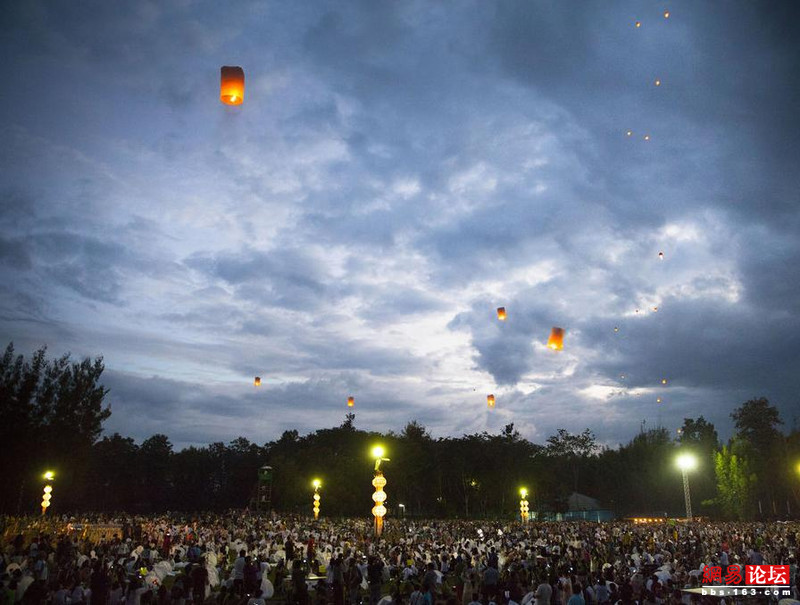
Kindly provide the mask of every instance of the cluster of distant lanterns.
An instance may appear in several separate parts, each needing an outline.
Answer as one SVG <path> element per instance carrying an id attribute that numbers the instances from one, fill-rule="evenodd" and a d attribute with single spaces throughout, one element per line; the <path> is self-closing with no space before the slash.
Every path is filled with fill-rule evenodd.
<path id="1" fill-rule="evenodd" d="M 653 85 L 657 88 L 661 87 L 663 82 L 660 77 L 656 77 L 653 81 Z M 664 19 L 669 19 L 671 15 L 669 10 L 665 9 L 662 14 Z M 631 138 L 634 134 L 633 130 L 627 129 L 625 132 L 626 137 Z M 633 25 L 638 29 L 642 27 L 642 21 L 636 20 Z M 665 256 L 663 251 L 659 251 L 658 256 L 659 260 L 664 260 Z M 653 306 L 649 308 L 654 313 L 659 311 L 659 306 Z M 644 134 L 642 138 L 647 142 L 651 138 L 649 134 Z M 661 404 L 663 400 L 661 397 L 656 397 L 656 404 Z M 640 309 L 636 308 L 635 311 L 636 315 L 640 313 Z M 619 327 L 614 327 L 614 332 L 619 332 Z M 666 385 L 667 381 L 663 378 L 662 385 Z M 624 379 L 624 375 L 620 377 Z"/>
<path id="2" fill-rule="evenodd" d="M 655 87 L 659 87 L 662 85 L 662 81 L 660 78 L 656 78 L 653 83 Z M 670 10 L 664 10 L 662 14 L 664 19 L 670 19 Z M 642 27 L 642 22 L 637 19 L 634 23 L 634 27 L 638 29 Z M 634 133 L 633 130 L 628 129 L 625 133 L 627 137 L 632 137 Z M 650 134 L 644 134 L 642 137 L 644 141 L 650 141 Z"/>
<path id="3" fill-rule="evenodd" d="M 221 70 L 220 89 L 220 99 L 223 104 L 235 106 L 243 104 L 245 89 L 245 79 L 244 70 L 239 66 L 222 66 Z M 552 326 L 546 347 L 555 351 L 561 351 L 564 347 L 565 330 L 557 326 Z M 497 307 L 497 320 L 506 321 L 508 316 L 506 307 Z M 488 409 L 494 409 L 496 404 L 495 394 L 488 394 L 487 399 L 487 405 Z M 352 395 L 347 397 L 347 407 L 354 408 L 355 400 Z M 260 387 L 262 383 L 261 376 L 254 376 L 254 387 Z M 660 87 L 662 83 L 661 78 L 655 78 L 654 83 L 655 87 Z M 670 12 L 666 9 L 662 15 L 667 20 L 670 16 Z M 664 252 L 660 251 L 657 256 L 661 260 L 665 260 Z M 630 129 L 626 131 L 626 136 L 632 137 L 634 133 Z M 642 24 L 638 19 L 635 23 L 635 28 L 640 28 Z M 650 141 L 650 135 L 646 133 L 643 137 L 645 141 Z M 654 306 L 650 308 L 654 313 L 659 310 L 658 306 Z M 619 332 L 619 327 L 614 327 L 614 332 Z M 661 403 L 662 399 L 658 396 L 657 403 Z M 662 384 L 666 385 L 666 379 L 662 379 Z M 635 313 L 639 314 L 639 309 L 635 309 Z"/>

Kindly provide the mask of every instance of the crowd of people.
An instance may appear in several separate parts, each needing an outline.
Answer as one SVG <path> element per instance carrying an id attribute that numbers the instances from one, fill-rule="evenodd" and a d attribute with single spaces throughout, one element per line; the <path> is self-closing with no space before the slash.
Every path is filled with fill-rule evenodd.
<path id="1" fill-rule="evenodd" d="M 770 563 L 791 566 L 791 598 L 800 599 L 800 586 L 796 571 L 800 533 L 800 523 L 682 523 L 664 520 L 655 523 L 607 522 L 506 523 L 483 521 L 420 521 L 388 520 L 382 536 L 375 539 L 371 522 L 362 519 L 314 520 L 300 517 L 233 513 L 224 515 L 93 518 L 4 519 L 0 605 L 51 603 L 55 605 L 182 605 L 206 603 L 233 605 L 264 605 L 268 600 L 300 605 L 387 605 L 519 605 L 692 604 L 705 598 L 689 590 L 705 583 L 704 567 Z"/>

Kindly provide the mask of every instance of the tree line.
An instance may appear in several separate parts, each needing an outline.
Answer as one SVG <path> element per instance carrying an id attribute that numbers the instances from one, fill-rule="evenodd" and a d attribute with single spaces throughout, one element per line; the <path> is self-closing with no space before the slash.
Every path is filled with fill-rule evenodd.
<path id="1" fill-rule="evenodd" d="M 702 417 L 686 418 L 676 435 L 662 428 L 641 431 L 626 444 L 614 449 L 599 446 L 590 428 L 576 435 L 561 428 L 543 444 L 530 443 L 510 423 L 498 434 L 482 433 L 434 439 L 418 421 L 410 421 L 400 432 L 377 433 L 356 429 L 354 413 L 347 414 L 340 425 L 301 435 L 295 430 L 285 431 L 279 439 L 260 445 L 243 438 L 175 451 L 167 435 L 156 434 L 140 443 L 119 434 L 102 435 L 102 426 L 112 412 L 103 402 L 108 392 L 100 382 L 104 367 L 102 357 L 73 362 L 68 355 L 49 360 L 43 347 L 27 360 L 9 344 L 0 362 L 0 438 L 4 451 L 1 475 L 0 513 L 30 513 L 37 510 L 45 468 L 57 473 L 51 512 L 86 511 L 109 512 L 218 511 L 246 507 L 253 495 L 259 467 L 273 466 L 272 506 L 277 511 L 309 513 L 312 502 L 312 478 L 322 479 L 322 515 L 369 515 L 372 471 L 369 450 L 378 441 L 390 452 L 386 471 L 389 514 L 432 517 L 512 517 L 518 508 L 518 488 L 527 487 L 531 511 L 566 512 L 572 492 L 588 495 L 619 516 L 649 516 L 661 513 L 682 517 L 684 506 L 681 474 L 675 465 L 677 451 L 692 451 L 699 461 L 690 478 L 694 514 L 723 519 L 785 518 L 800 509 L 800 432 L 795 428 L 784 434 L 778 410 L 763 398 L 746 401 L 731 413 L 737 433 L 726 443 L 721 443 L 714 425 Z"/>

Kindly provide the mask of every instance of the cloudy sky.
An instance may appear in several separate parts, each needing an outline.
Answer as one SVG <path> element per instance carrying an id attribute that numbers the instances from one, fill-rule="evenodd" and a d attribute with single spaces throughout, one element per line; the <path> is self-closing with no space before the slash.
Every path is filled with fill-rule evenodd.
<path id="1" fill-rule="evenodd" d="M 590 426 L 604 443 L 627 442 L 643 424 L 676 430 L 684 417 L 706 416 L 728 437 L 731 410 L 747 399 L 766 395 L 792 427 L 800 393 L 800 127 L 799 6 L 791 2 L 569 2 L 514 0 L 294 2 L 185 0 L 64 2 L 28 0 L 5 4 L 0 21 L 0 133 L 0 335 L 26 354 L 46 343 L 51 355 L 104 356 L 112 415 L 105 428 L 141 439 L 165 431 L 177 447 L 244 436 L 261 444 L 294 427 L 304 433 L 342 423 L 352 394 L 359 429 L 397 430 L 416 418 L 438 436 L 499 430 L 509 422 L 540 444 L 560 426 L 574 432 Z M 220 66 L 241 65 L 246 74 L 246 102 L 235 109 L 219 103 Z M 567 330 L 563 352 L 545 348 L 552 325 Z M 487 410 L 488 393 L 496 394 L 497 409 Z M 498 306 L 507 308 L 507 322 L 496 320 Z"/>

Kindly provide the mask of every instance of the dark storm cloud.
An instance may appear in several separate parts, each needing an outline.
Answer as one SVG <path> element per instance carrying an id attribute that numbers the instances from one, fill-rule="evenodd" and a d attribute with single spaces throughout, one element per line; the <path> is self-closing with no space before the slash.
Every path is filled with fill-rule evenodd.
<path id="1" fill-rule="evenodd" d="M 0 238 L 0 264 L 5 264 L 20 270 L 26 270 L 32 268 L 32 263 L 27 244 L 24 240 Z"/>
<path id="2" fill-rule="evenodd" d="M 379 324 L 406 316 L 435 311 L 443 311 L 448 308 L 447 304 L 422 288 L 406 287 L 396 284 L 391 284 L 380 287 L 365 286 L 360 289 L 359 296 L 370 301 L 364 310 L 364 320 Z"/>
<path id="3" fill-rule="evenodd" d="M 635 3 L 428 2 L 380 3 L 163 2 L 55 4 L 33 0 L 9 6 L 0 20 L 3 77 L 15 90 L 0 100 L 3 174 L 0 178 L 0 326 L 16 342 L 106 357 L 116 430 L 143 438 L 156 431 L 174 434 L 176 443 L 202 443 L 244 436 L 261 443 L 292 427 L 305 431 L 341 423 L 347 394 L 356 394 L 359 427 L 397 430 L 416 417 L 438 435 L 500 429 L 509 422 L 539 441 L 562 426 L 576 432 L 590 425 L 604 442 L 626 441 L 645 422 L 672 426 L 700 412 L 730 431 L 729 410 L 749 397 L 767 395 L 788 415 L 799 374 L 797 190 L 799 58 L 793 3 L 675 5 L 668 21 L 658 7 Z M 243 65 L 247 80 L 246 103 L 234 111 L 219 107 L 217 81 L 221 64 Z M 555 324 L 568 330 L 565 350 L 556 354 L 543 346 Z M 669 377 L 664 406 L 654 406 L 660 376 Z M 485 410 L 486 393 L 498 394 L 497 410 Z M 493 311 L 502 304 L 510 313 L 500 324 Z M 262 375 L 268 388 L 254 390 L 253 375 Z"/>
<path id="4" fill-rule="evenodd" d="M 292 282 L 301 288 L 307 288 L 318 293 L 322 288 L 320 281 L 323 277 L 320 266 L 301 249 L 288 250 L 280 249 L 268 253 L 254 250 L 244 250 L 240 253 L 224 253 L 212 258 L 199 256 L 190 258 L 184 262 L 191 267 L 202 270 L 230 284 L 237 285 L 267 279 L 287 283 Z"/>

